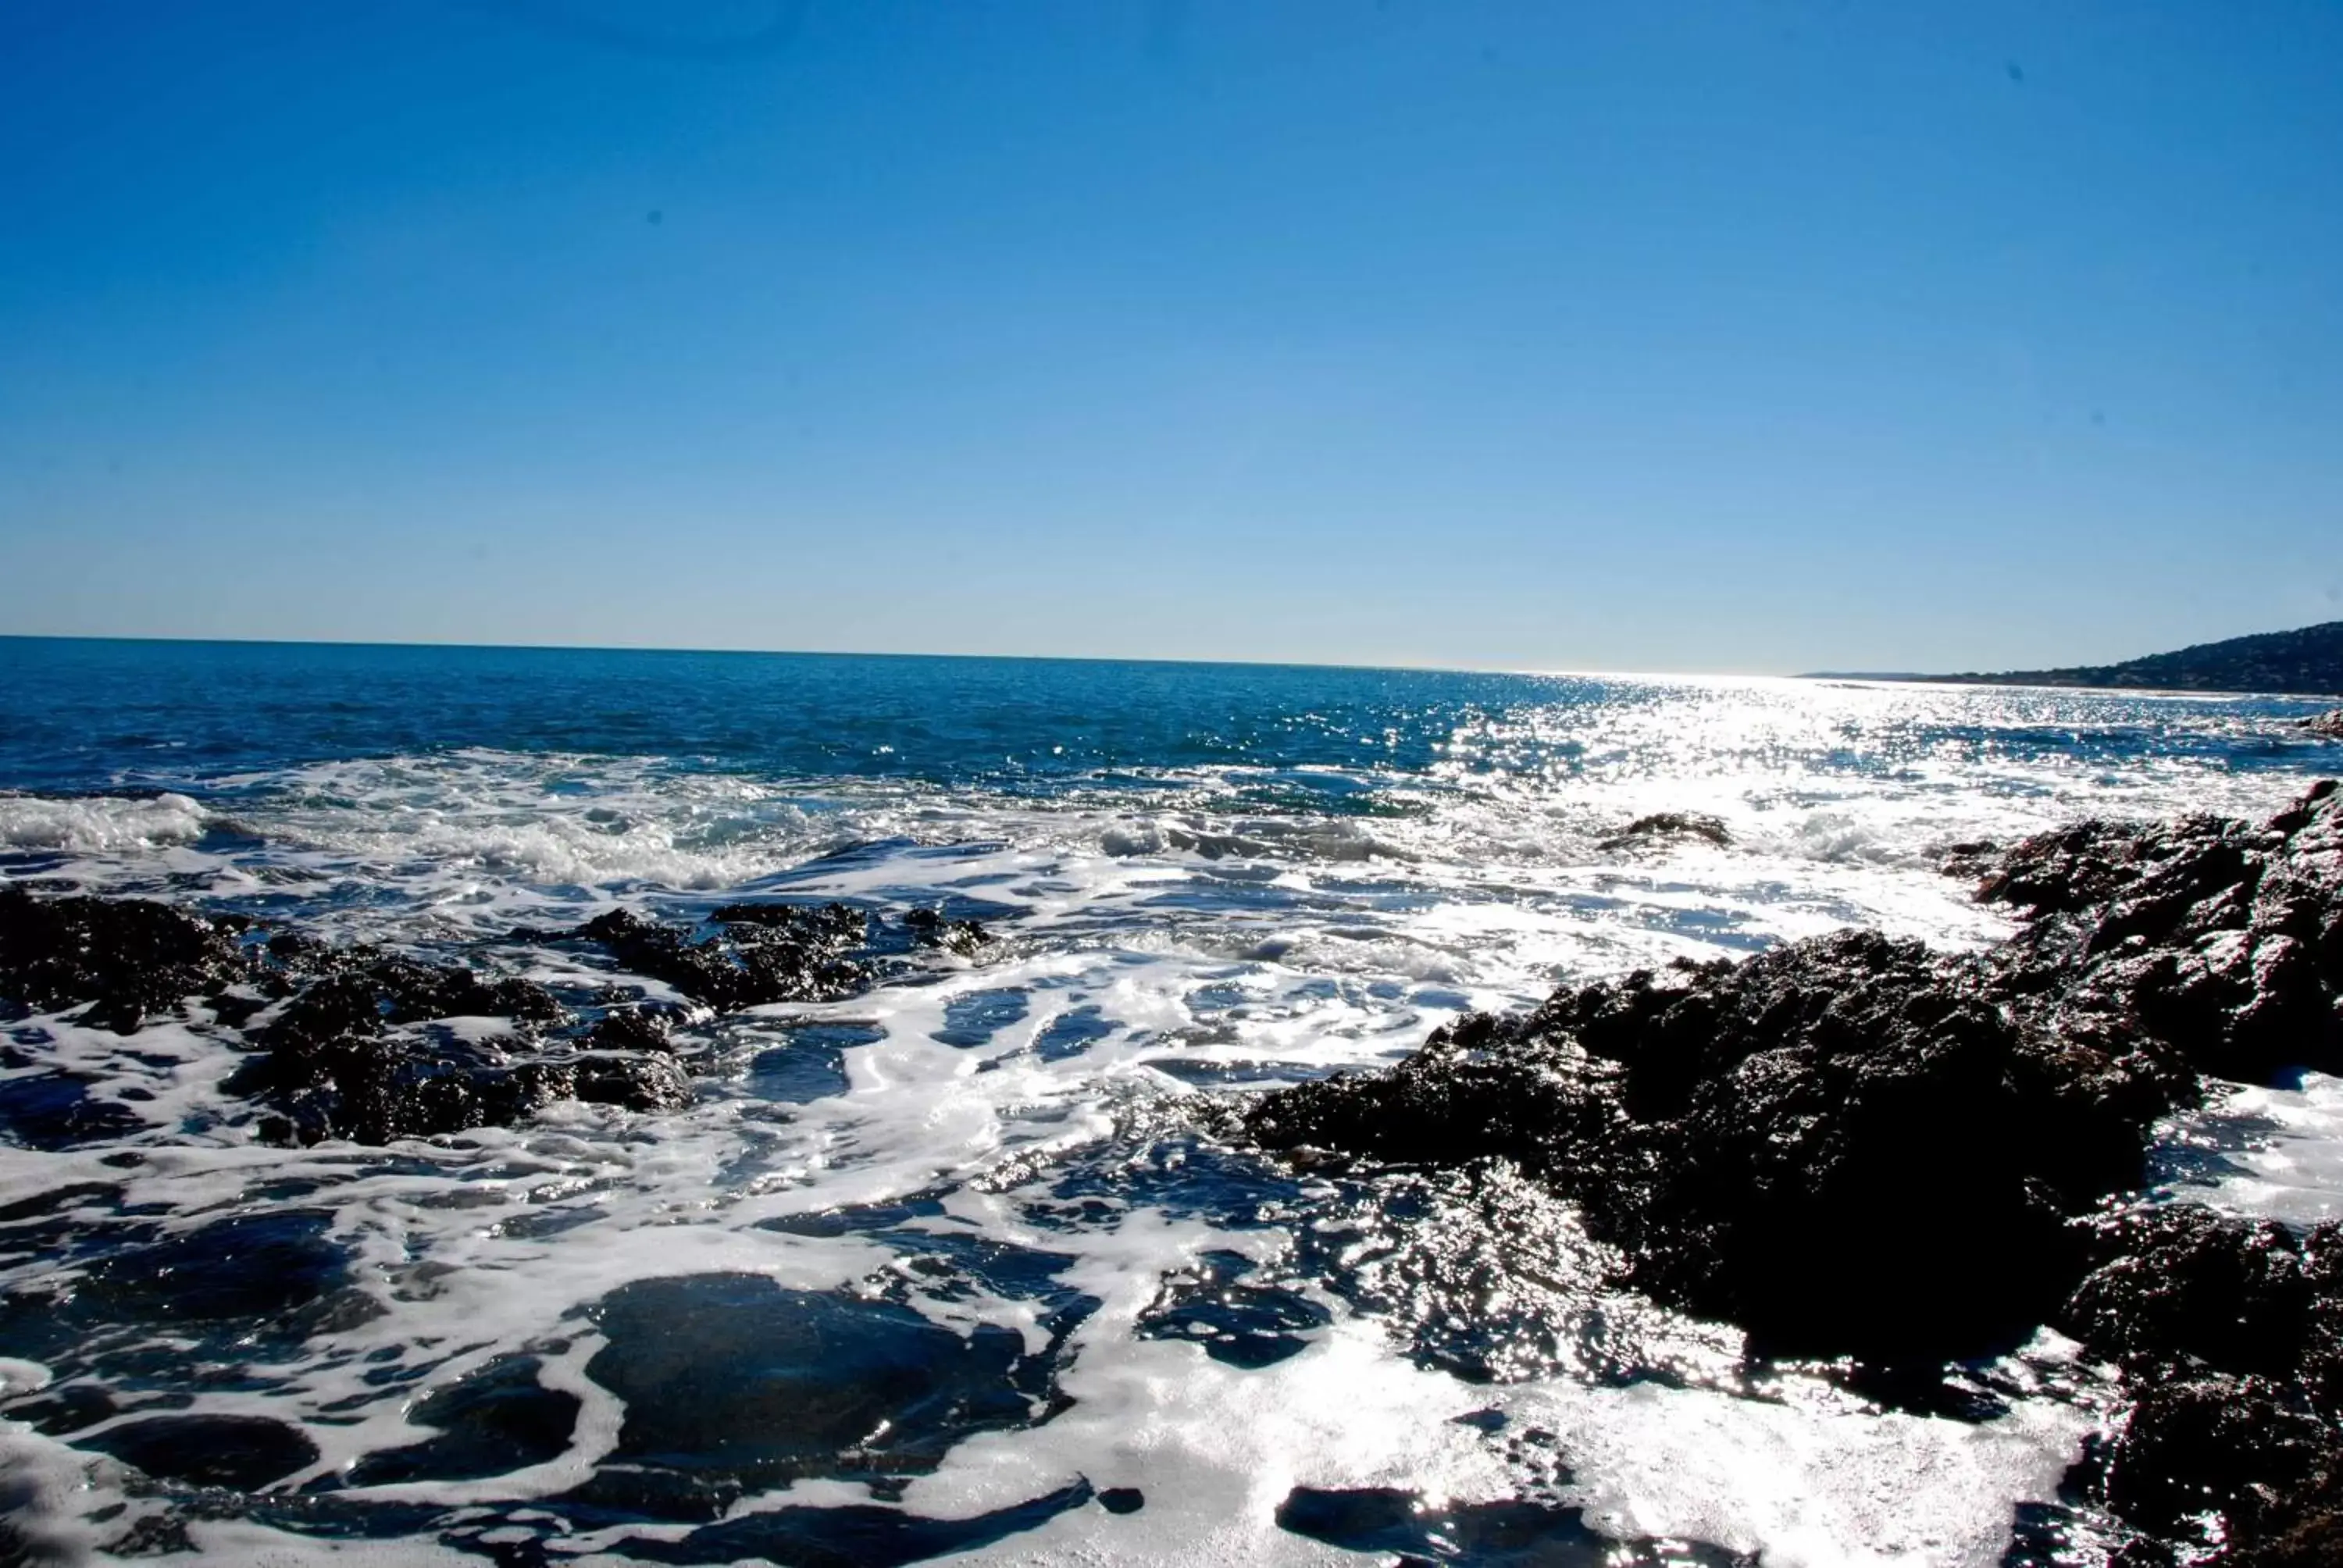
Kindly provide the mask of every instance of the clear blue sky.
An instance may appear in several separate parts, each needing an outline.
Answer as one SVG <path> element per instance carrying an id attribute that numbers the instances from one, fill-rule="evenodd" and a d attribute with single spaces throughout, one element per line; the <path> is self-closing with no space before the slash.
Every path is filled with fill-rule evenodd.
<path id="1" fill-rule="evenodd" d="M 2121 656 L 2343 616 L 2343 8 L 2328 0 L 1504 5 L 1442 0 L 408 0 L 402 4 L 12 0 L 0 6 L 0 631 L 1052 653 L 1674 670 L 2009 667 Z"/>

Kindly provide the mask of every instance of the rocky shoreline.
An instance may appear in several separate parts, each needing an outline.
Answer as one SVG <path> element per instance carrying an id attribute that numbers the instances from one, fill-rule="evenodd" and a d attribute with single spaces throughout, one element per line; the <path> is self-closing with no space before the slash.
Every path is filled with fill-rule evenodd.
<path id="1" fill-rule="evenodd" d="M 690 1101 L 690 1052 L 679 1032 L 753 1006 L 851 996 L 922 949 L 970 952 L 989 939 L 980 926 L 920 907 L 893 920 L 838 904 L 738 903 L 718 909 L 699 927 L 652 921 L 621 908 L 568 930 L 515 930 L 508 943 L 614 960 L 621 973 L 589 995 L 565 1000 L 538 982 L 499 972 L 491 963 L 429 963 L 371 946 L 338 946 L 237 917 L 207 916 L 147 900 L 44 896 L 0 888 L 0 1015 L 78 1007 L 67 1020 L 126 1035 L 192 1001 L 194 1025 L 246 1057 L 222 1087 L 262 1110 L 254 1128 L 264 1142 L 308 1145 L 336 1137 L 370 1145 L 517 1123 L 553 1101 L 572 1100 L 660 1111 Z M 139 1124 L 125 1106 L 89 1098 L 71 1073 L 54 1070 L 7 1118 L 20 1141 L 67 1147 Z M 434 1025 L 447 1020 L 493 1020 L 496 1032 L 481 1039 Z M 35 1064 L 21 1036 L 0 1049 L 0 1066 Z M 687 1000 L 652 1000 L 627 974 L 658 980 Z"/>
<path id="2" fill-rule="evenodd" d="M 2262 1568 L 2343 1561 L 2343 1229 L 2326 1224 L 2302 1236 L 2191 1207 L 2139 1204 L 2152 1124 L 2228 1082 L 2281 1083 L 2303 1070 L 2343 1071 L 2343 796 L 2328 779 L 2264 824 L 2200 816 L 2161 825 L 2087 822 L 2009 847 L 1963 846 L 1959 869 L 1985 870 L 1978 893 L 2022 920 L 2016 936 L 1982 953 L 1948 955 L 1864 931 L 1819 937 L 1753 958 L 1564 989 L 1528 1015 L 1466 1017 L 1394 1067 L 1275 1091 L 1249 1111 L 1250 1131 L 1271 1150 L 1433 1168 L 1508 1161 L 1580 1207 L 1593 1233 L 1624 1257 L 1622 1282 L 1667 1305 L 1742 1326 L 1754 1353 L 1838 1357 L 1888 1369 L 2002 1354 L 2047 1324 L 2121 1369 L 2136 1402 L 2106 1452 L 2089 1459 L 2074 1483 L 2140 1533 L 2119 1559 L 2131 1565 L 2198 1559 Z"/>
<path id="3" fill-rule="evenodd" d="M 1726 961 L 1565 988 L 1526 1015 L 1464 1017 L 1393 1068 L 1293 1085 L 1249 1102 L 1243 1134 L 1273 1159 L 1471 1172 L 1503 1165 L 1575 1208 L 1628 1288 L 1666 1307 L 1740 1327 L 1753 1356 L 1843 1361 L 1876 1386 L 2006 1354 L 2051 1327 L 2121 1375 L 2131 1407 L 2067 1485 L 2135 1532 L 2117 1562 L 2279 1568 L 2343 1560 L 2343 1226 L 2299 1231 L 2141 1198 L 2154 1124 L 2236 1082 L 2284 1083 L 2304 1070 L 2343 1073 L 2343 792 L 2328 780 L 2264 823 L 2198 816 L 2160 825 L 2087 821 L 2010 846 L 1960 845 L 1947 866 L 2019 921 L 2010 940 L 1969 954 L 1849 930 Z M 0 889 L 0 1020 L 13 1024 L 7 1119 L 17 1142 L 58 1149 L 116 1139 L 145 1123 L 42 1058 L 42 1016 L 128 1036 L 166 1017 L 242 1056 L 222 1085 L 254 1136 L 274 1143 L 386 1142 L 515 1123 L 563 1099 L 662 1111 L 689 1102 L 709 1027 L 745 1008 L 850 996 L 897 972 L 980 951 L 988 933 L 928 908 L 890 912 L 781 901 L 729 904 L 688 925 L 613 910 L 573 928 L 511 931 L 510 946 L 571 956 L 594 985 L 522 979 L 497 941 L 438 962 L 146 900 Z M 1637 823 L 1631 836 L 1709 835 L 1704 819 L 1664 816 Z"/>

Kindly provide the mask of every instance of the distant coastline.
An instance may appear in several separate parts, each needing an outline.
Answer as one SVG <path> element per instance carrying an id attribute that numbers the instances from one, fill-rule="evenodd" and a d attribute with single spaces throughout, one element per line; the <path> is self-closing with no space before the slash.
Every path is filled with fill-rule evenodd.
<path id="1" fill-rule="evenodd" d="M 2106 665 L 2011 671 L 1947 673 L 1816 671 L 1806 678 L 1966 684 L 2328 697 L 2343 695 L 2343 620 L 2293 630 L 2250 635 Z"/>

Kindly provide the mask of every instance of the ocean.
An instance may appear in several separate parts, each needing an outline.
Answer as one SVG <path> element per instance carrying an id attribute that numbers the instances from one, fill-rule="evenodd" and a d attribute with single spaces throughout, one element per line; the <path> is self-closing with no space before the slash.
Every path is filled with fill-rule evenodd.
<path id="1" fill-rule="evenodd" d="M 42 891 L 129 895 L 538 981 L 572 1008 L 670 1004 L 690 1102 L 656 1111 L 562 1100 L 515 1123 L 379 1145 L 277 1139 L 229 1081 L 241 1058 L 200 1010 L 124 1035 L 62 1010 L 0 1018 L 0 1487 L 19 1561 L 117 1561 L 174 1551 L 223 1563 L 2047 1563 L 2093 1524 L 2059 1484 L 2116 1397 L 2054 1334 L 1970 1375 L 1955 1409 L 1885 1402 L 1834 1365 L 1753 1362 L 1735 1332 L 1616 1294 L 1566 1210 L 1526 1188 L 1497 1205 L 1427 1173 L 1322 1171 L 1268 1160 L 1228 1137 L 1228 1108 L 1274 1086 L 1399 1059 L 1463 1011 L 1532 1006 L 1560 983 L 1763 949 L 1848 925 L 1971 947 L 2010 930 L 1941 868 L 1955 845 L 2009 839 L 2088 815 L 2267 814 L 2343 759 L 2293 727 L 2310 701 L 1797 680 L 934 658 L 0 639 L 0 879 Z M 738 901 L 842 902 L 890 930 L 913 910 L 981 924 L 990 940 L 893 954 L 850 994 L 718 1012 L 548 936 L 619 909 L 684 923 Z M 2156 1167 L 2166 1191 L 2298 1224 L 2343 1213 L 2343 1082 L 2311 1077 L 2298 1090 L 2247 1090 L 2167 1128 Z M 173 1421 L 217 1447 L 217 1471 L 142 1459 Z M 513 1039 L 508 1019 L 432 1021 L 457 1050 Z M 1692 830 L 1626 832 L 1655 813 L 1689 814 Z"/>

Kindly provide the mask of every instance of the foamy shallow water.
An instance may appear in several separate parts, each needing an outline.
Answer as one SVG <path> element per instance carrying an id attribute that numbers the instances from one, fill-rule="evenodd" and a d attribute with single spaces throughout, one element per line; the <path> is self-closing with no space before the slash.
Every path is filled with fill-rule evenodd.
<path id="1" fill-rule="evenodd" d="M 86 1556 L 151 1515 L 218 1562 L 622 1562 L 717 1552 L 761 1515 L 871 1507 L 931 1522 L 1007 1514 L 1076 1486 L 1143 1493 L 1138 1512 L 1054 1505 L 940 1554 L 1008 1563 L 1388 1561 L 1396 1537 L 1311 1525 L 1292 1499 L 1378 1488 L 1415 1497 L 1419 1551 L 1473 1559 L 1475 1506 L 1525 1501 L 1662 1561 L 1758 1554 L 1768 1564 L 2000 1562 L 2016 1520 L 2056 1513 L 2058 1479 L 2107 1406 L 2108 1385 L 2049 1336 L 1977 1377 L 1976 1407 L 1949 1414 L 1883 1408 L 1823 1369 L 1748 1367 L 1733 1333 L 1601 1296 L 1587 1248 L 1531 1198 L 1502 1222 L 1439 1227 L 1486 1251 L 1483 1322 L 1445 1324 L 1392 1194 L 1276 1169 L 1216 1145 L 1195 1103 L 1402 1055 L 1460 1010 L 1529 1004 L 1560 981 L 1760 948 L 1852 923 L 1967 945 L 2007 929 L 1936 870 L 1946 848 L 2097 813 L 2272 810 L 2330 758 L 2288 728 L 2304 705 L 1797 682 L 1592 681 L 1513 678 L 906 661 L 662 665 L 655 657 L 380 654 L 268 677 L 55 656 L 0 743 L 0 872 L 52 885 L 165 898 L 440 955 L 519 925 L 571 924 L 614 902 L 687 917 L 741 893 L 940 906 L 993 925 L 992 949 L 841 1002 L 763 1009 L 726 1022 L 698 1103 L 665 1116 L 566 1105 L 524 1127 L 386 1150 L 264 1147 L 198 1020 L 124 1038 L 38 1017 L 40 1064 L 70 1066 L 138 1116 L 142 1130 L 76 1149 L 0 1148 L 0 1209 L 85 1239 L 7 1253 L 0 1287 L 68 1293 L 130 1215 L 150 1242 L 247 1212 L 309 1214 L 373 1309 L 298 1340 L 229 1349 L 161 1335 L 75 1372 L 0 1342 L 0 1382 L 106 1384 L 120 1407 L 86 1428 L 9 1426 L 5 1481 L 25 1529 Z M 964 1337 L 1004 1332 L 1054 1368 L 1055 1402 L 951 1443 L 933 1467 L 882 1480 L 816 1476 L 729 1502 L 722 1523 L 608 1518 L 564 1503 L 618 1449 L 627 1402 L 592 1375 L 609 1302 L 641 1282 L 726 1273 L 903 1307 Z M 270 1491 L 286 1497 L 430 1435 L 417 1403 L 521 1356 L 578 1411 L 566 1445 L 498 1473 L 348 1487 L 340 1501 L 419 1507 L 381 1538 L 330 1533 L 295 1509 L 200 1518 L 75 1445 L 162 1407 L 297 1422 L 319 1455 Z M 2298 1091 L 2251 1091 L 2171 1131 L 2171 1191 L 2305 1223 L 2343 1201 L 2343 1091 L 2315 1079 Z M 1624 824 L 1658 809 L 1713 814 L 1731 839 L 1617 842 Z M 148 712 L 101 721 L 100 678 L 155 693 Z M 541 949 L 514 960 L 548 984 L 579 982 L 576 957 Z M 1547 1561 L 1597 1549 L 1555 1533 Z"/>

